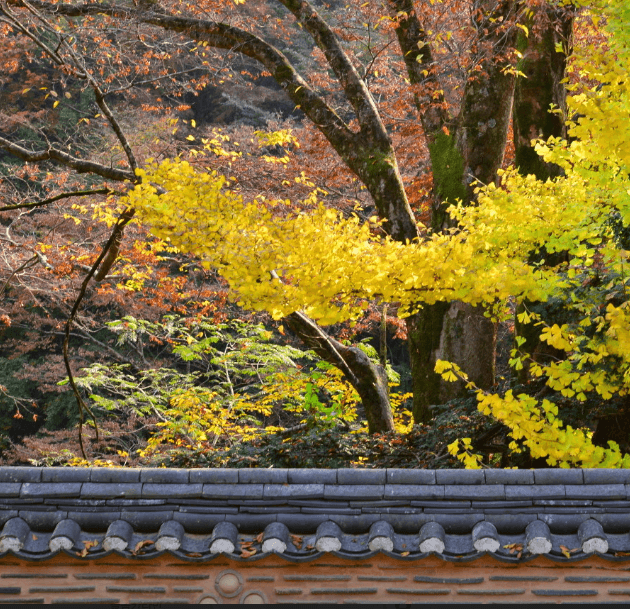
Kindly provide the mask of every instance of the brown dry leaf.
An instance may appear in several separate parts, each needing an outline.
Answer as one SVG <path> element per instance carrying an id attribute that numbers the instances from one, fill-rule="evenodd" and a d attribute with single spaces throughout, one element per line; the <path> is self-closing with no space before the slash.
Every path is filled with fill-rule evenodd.
<path id="1" fill-rule="evenodd" d="M 132 555 L 137 555 L 144 547 L 155 543 L 151 540 L 143 540 L 139 542 L 138 542 L 132 552 Z"/>
<path id="2" fill-rule="evenodd" d="M 187 553 L 187 556 L 190 557 L 202 557 L 202 554 L 198 553 Z"/>
<path id="3" fill-rule="evenodd" d="M 522 551 L 519 551 L 517 555 L 517 559 L 520 559 L 522 556 Z"/>
<path id="4" fill-rule="evenodd" d="M 32 534 L 32 540 L 36 540 L 39 538 L 34 534 Z"/>
<path id="5" fill-rule="evenodd" d="M 403 551 L 405 552 L 401 552 L 401 556 L 407 556 L 411 553 L 408 551 Z"/>
<path id="6" fill-rule="evenodd" d="M 241 556 L 244 558 L 249 558 L 249 557 L 254 555 L 257 552 L 255 548 L 250 549 L 252 550 L 241 550 Z"/>
<path id="7" fill-rule="evenodd" d="M 291 537 L 293 543 L 295 547 L 299 550 L 302 546 L 303 538 L 297 535 L 292 534 Z"/>
<path id="8" fill-rule="evenodd" d="M 255 542 L 260 544 L 261 543 L 263 542 L 263 537 L 264 533 L 262 532 L 261 532 L 254 538 Z"/>
<path id="9" fill-rule="evenodd" d="M 522 552 L 523 548 L 523 545 L 519 543 L 511 543 L 513 544 L 509 544 L 502 546 L 506 549 L 510 550 L 509 554 L 513 554 L 517 552 Z"/>
<path id="10" fill-rule="evenodd" d="M 310 550 L 314 549 L 314 546 L 312 544 L 308 544 L 305 549 Z"/>
<path id="11" fill-rule="evenodd" d="M 616 557 L 630 556 L 630 552 L 624 552 L 618 551 L 620 552 L 615 552 L 614 555 Z"/>

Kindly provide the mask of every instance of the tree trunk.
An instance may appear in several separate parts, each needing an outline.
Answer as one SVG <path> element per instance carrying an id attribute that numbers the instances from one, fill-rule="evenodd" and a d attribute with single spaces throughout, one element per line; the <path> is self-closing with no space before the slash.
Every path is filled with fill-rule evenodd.
<path id="1" fill-rule="evenodd" d="M 552 136 L 566 138 L 566 89 L 562 82 L 565 77 L 567 59 L 572 51 L 574 12 L 570 7 L 562 8 L 547 6 L 536 13 L 528 22 L 529 36 L 520 31 L 517 44 L 523 55 L 517 68 L 524 74 L 516 81 L 513 117 L 513 125 L 515 152 L 515 164 L 522 175 L 534 174 L 540 181 L 560 175 L 560 169 L 557 165 L 545 163 L 533 148 L 532 140 L 541 139 L 545 141 Z M 550 112 L 551 105 L 558 111 Z"/>
<path id="2" fill-rule="evenodd" d="M 323 360 L 340 369 L 361 398 L 368 424 L 369 434 L 389 432 L 394 430 L 393 418 L 389 401 L 387 376 L 383 366 L 373 363 L 365 353 L 356 347 L 348 347 L 328 335 L 312 320 L 303 314 L 295 312 L 282 319 L 291 331 L 295 334 Z"/>
<path id="3" fill-rule="evenodd" d="M 567 58 L 572 53 L 573 39 L 574 8 L 570 7 L 563 8 L 547 6 L 539 9 L 525 24 L 529 31 L 529 37 L 520 32 L 517 45 L 524 55 L 518 67 L 524 76 L 517 79 L 514 102 L 513 123 L 515 154 L 515 164 L 522 175 L 535 175 L 540 181 L 562 175 L 562 169 L 553 163 L 547 163 L 536 153 L 532 140 L 541 139 L 545 141 L 551 136 L 566 138 L 566 91 L 562 82 L 565 77 Z M 554 323 L 552 313 L 547 307 L 525 301 L 517 305 L 515 320 L 515 334 L 526 339 L 522 345 L 515 345 L 521 352 L 528 353 L 533 361 L 546 364 L 552 358 L 561 356 L 562 352 L 540 342 L 540 330 L 532 324 L 521 324 L 517 315 L 533 305 L 548 323 Z M 531 255 L 530 262 L 541 262 L 544 258 L 546 265 L 555 266 L 567 260 L 566 254 L 562 252 L 548 254 L 543 247 L 540 251 Z M 524 361 L 522 369 L 516 372 L 519 383 L 526 383 L 530 378 L 528 361 Z M 549 111 L 553 105 L 555 112 Z"/>
<path id="4" fill-rule="evenodd" d="M 492 42 L 492 55 L 479 54 L 473 57 L 473 65 L 480 68 L 472 72 L 466 85 L 457 122 L 450 130 L 445 124 L 428 138 L 434 185 L 434 205 L 432 211 L 432 229 L 439 232 L 453 227 L 447 207 L 459 200 L 465 205 L 473 204 L 475 181 L 487 184 L 494 181 L 503 160 L 511 114 L 515 80 L 513 71 L 497 58 L 514 43 L 515 33 L 502 28 L 512 15 L 516 3 L 509 1 L 481 0 L 476 3 L 475 19 L 478 30 L 486 32 L 486 40 Z M 431 406 L 467 394 L 464 382 L 446 383 L 433 371 L 438 358 L 456 363 L 479 388 L 488 389 L 495 383 L 496 324 L 483 315 L 483 309 L 460 302 L 427 305 L 418 313 L 407 319 L 412 374 L 418 390 L 414 389 L 413 413 L 415 422 L 428 422 L 431 418 Z"/>

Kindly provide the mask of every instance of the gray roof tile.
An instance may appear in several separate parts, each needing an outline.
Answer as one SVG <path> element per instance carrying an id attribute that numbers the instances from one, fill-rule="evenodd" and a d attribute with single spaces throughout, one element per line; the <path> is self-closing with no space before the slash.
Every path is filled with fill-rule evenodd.
<path id="1" fill-rule="evenodd" d="M 288 469 L 288 482 L 291 484 L 337 484 L 337 470 L 323 469 Z"/>
<path id="2" fill-rule="evenodd" d="M 0 483 L 6 483 L 15 482 L 19 483 L 26 482 L 41 482 L 42 472 L 43 468 L 33 467 L 23 467 L 19 466 L 17 467 L 0 467 Z"/>
<path id="3" fill-rule="evenodd" d="M 626 469 L 605 469 L 587 469 L 583 470 L 584 482 L 586 484 L 630 484 L 630 470 Z"/>
<path id="4" fill-rule="evenodd" d="M 264 484 L 203 484 L 202 496 L 206 498 L 227 499 L 263 499 L 263 494 Z"/>
<path id="5" fill-rule="evenodd" d="M 81 468 L 55 467 L 43 468 L 42 471 L 41 482 L 90 482 L 90 470 Z"/>
<path id="6" fill-rule="evenodd" d="M 534 484 L 534 470 L 514 470 L 494 469 L 484 470 L 485 480 L 486 484 Z"/>
<path id="7" fill-rule="evenodd" d="M 485 499 L 489 501 L 505 499 L 505 487 L 501 484 L 486 484 L 481 486 L 473 485 L 445 485 L 444 499 L 450 499 L 461 500 L 459 499 L 481 501 Z"/>
<path id="8" fill-rule="evenodd" d="M 238 469 L 225 469 L 195 469 L 190 471 L 190 483 L 217 484 L 238 484 Z"/>
<path id="9" fill-rule="evenodd" d="M 435 471 L 437 485 L 456 484 L 484 484 L 485 482 L 484 470 L 437 470 Z"/>
<path id="10" fill-rule="evenodd" d="M 384 488 L 384 498 L 389 499 L 425 500 L 434 499 L 444 499 L 445 485 L 398 485 L 386 484 Z"/>
<path id="11" fill-rule="evenodd" d="M 189 483 L 189 470 L 183 469 L 154 468 L 152 469 L 141 469 L 140 478 L 140 482 L 145 483 L 152 483 L 157 484 L 161 483 L 168 484 L 185 484 Z"/>
<path id="12" fill-rule="evenodd" d="M 544 499 L 565 498 L 565 489 L 564 485 L 555 485 L 505 485 L 506 500 L 531 499 Z"/>
<path id="13" fill-rule="evenodd" d="M 335 500 L 356 500 L 379 499 L 383 499 L 384 485 L 362 485 L 338 484 L 336 485 L 324 485 L 324 498 Z"/>
<path id="14" fill-rule="evenodd" d="M 142 485 L 142 498 L 167 498 L 175 496 L 183 498 L 196 498 L 202 496 L 203 484 L 167 483 L 146 483 Z"/>
<path id="15" fill-rule="evenodd" d="M 81 534 L 74 541 L 79 548 L 83 540 L 103 541 L 107 527 L 116 521 L 124 521 L 131 534 L 130 548 L 142 539 L 158 540 L 161 527 L 176 527 L 181 533 L 181 548 L 173 550 L 178 557 L 191 553 L 210 558 L 211 533 L 217 524 L 235 527 L 251 540 L 270 526 L 287 526 L 289 532 L 304 536 L 304 548 L 298 550 L 289 541 L 285 560 L 301 560 L 317 551 L 306 546 L 315 544 L 313 535 L 322 522 L 334 520 L 341 529 L 339 556 L 356 557 L 369 552 L 369 529 L 378 522 L 379 531 L 374 549 L 412 553 L 404 559 L 412 560 L 420 551 L 420 529 L 428 523 L 444 528 L 446 560 L 467 560 L 478 555 L 473 545 L 472 531 L 495 527 L 500 560 L 519 561 L 502 546 L 512 543 L 527 544 L 526 530 L 532 523 L 549 528 L 552 560 L 571 561 L 584 556 L 582 551 L 565 560 L 559 546 L 580 547 L 578 529 L 587 552 L 604 552 L 603 557 L 621 561 L 630 548 L 629 479 L 625 474 L 610 470 L 374 470 L 350 469 L 320 470 L 207 470 L 39 468 L 0 468 L 0 527 L 12 518 L 38 534 L 26 535 L 18 557 L 45 557 L 54 528 L 62 521 Z M 483 535 L 480 549 L 493 551 L 494 545 Z M 544 536 L 534 543 L 540 553 L 547 553 Z M 598 529 L 592 543 L 585 532 L 587 527 Z M 439 551 L 441 544 L 431 542 L 423 551 Z M 95 560 L 104 553 L 101 544 L 91 552 Z M 621 558 L 613 558 L 613 553 L 623 553 Z"/>
<path id="16" fill-rule="evenodd" d="M 20 497 L 28 498 L 31 497 L 37 498 L 63 497 L 80 497 L 82 483 L 60 482 L 58 483 L 23 483 L 21 489 Z"/>
<path id="17" fill-rule="evenodd" d="M 325 486 L 321 484 L 264 484 L 263 497 L 267 499 L 323 499 Z"/>
<path id="18" fill-rule="evenodd" d="M 386 482 L 389 484 L 402 484 L 423 485 L 436 484 L 436 474 L 434 470 L 398 469 L 391 468 L 386 470 L 387 472 L 387 478 Z"/>
<path id="19" fill-rule="evenodd" d="M 140 483 L 140 477 L 141 469 L 137 468 L 92 468 L 91 471 L 90 481 L 96 483 Z"/>
<path id="20" fill-rule="evenodd" d="M 604 484 L 582 485 L 575 485 L 565 484 L 565 491 L 567 499 L 576 499 L 580 498 L 587 499 L 616 499 L 618 500 L 627 498 L 627 489 L 626 485 L 620 484 Z"/>
<path id="21" fill-rule="evenodd" d="M 2 482 L 0 485 L 0 498 L 15 497 L 19 497 L 22 485 L 21 483 L 17 482 Z"/>
<path id="22" fill-rule="evenodd" d="M 533 470 L 535 483 L 538 485 L 571 484 L 583 484 L 584 481 L 582 469 L 537 469 Z"/>
<path id="23" fill-rule="evenodd" d="M 286 484 L 288 481 L 288 469 L 240 469 L 238 472 L 238 482 L 241 484 L 250 484 L 254 483 L 261 484 Z"/>
<path id="24" fill-rule="evenodd" d="M 386 470 L 371 470 L 359 469 L 343 468 L 337 470 L 337 485 L 383 485 L 386 481 Z"/>
<path id="25" fill-rule="evenodd" d="M 140 498 L 142 494 L 142 484 L 138 483 L 91 483 L 83 484 L 81 490 L 81 497 L 89 499 L 135 498 Z"/>

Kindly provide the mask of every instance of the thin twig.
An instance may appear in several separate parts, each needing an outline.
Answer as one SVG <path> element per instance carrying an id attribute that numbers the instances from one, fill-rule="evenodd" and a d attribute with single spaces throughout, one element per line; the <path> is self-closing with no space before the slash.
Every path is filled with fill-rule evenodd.
<path id="1" fill-rule="evenodd" d="M 94 195 L 95 194 L 103 194 L 123 196 L 124 193 L 107 188 L 102 188 L 98 189 L 92 189 L 66 192 L 55 195 L 39 202 L 19 204 L 11 205 L 0 207 L 0 212 L 9 211 L 19 209 L 27 209 L 41 207 L 65 198 Z"/>

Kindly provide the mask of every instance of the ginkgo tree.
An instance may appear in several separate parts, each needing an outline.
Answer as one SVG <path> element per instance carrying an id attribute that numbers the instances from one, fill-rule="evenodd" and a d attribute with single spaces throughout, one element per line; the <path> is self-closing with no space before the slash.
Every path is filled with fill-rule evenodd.
<path id="1" fill-rule="evenodd" d="M 497 318 L 505 317 L 508 299 L 539 301 L 560 297 L 573 315 L 571 323 L 549 325 L 533 313 L 520 312 L 519 321 L 540 326 L 540 339 L 567 355 L 547 365 L 531 363 L 532 375 L 545 377 L 550 388 L 581 401 L 594 392 L 604 400 L 630 392 L 630 323 L 627 252 L 609 220 L 616 215 L 624 226 L 630 224 L 630 122 L 618 120 L 630 112 L 630 45 L 621 25 L 629 12 L 622 2 L 588 4 L 598 18 L 605 19 L 610 36 L 608 49 L 580 49 L 574 64 L 593 85 L 576 89 L 568 102 L 578 119 L 568 123 L 569 141 L 552 137 L 534 146 L 544 162 L 559 166 L 559 176 L 544 180 L 509 169 L 501 173 L 500 185 L 477 186 L 477 207 L 453 206 L 449 209 L 456 228 L 404 243 L 375 233 L 376 217 L 363 224 L 356 218 L 346 218 L 322 205 L 312 212 L 300 211 L 280 218 L 273 214 L 277 202 L 260 199 L 247 202 L 230 190 L 228 181 L 220 175 L 198 172 L 183 160 L 169 160 L 137 171 L 142 179 L 126 200 L 159 237 L 169 240 L 176 248 L 200 256 L 203 265 L 220 270 L 244 307 L 267 310 L 277 319 L 302 310 L 324 325 L 358 317 L 367 298 L 399 303 L 402 316 L 439 301 L 458 301 L 489 306 Z M 593 445 L 590 432 L 561 425 L 556 406 L 547 400 L 540 402 L 528 395 L 494 394 L 478 389 L 479 409 L 507 425 L 514 440 L 509 447 L 518 452 L 524 445 L 534 457 L 546 457 L 550 465 L 593 467 L 630 467 L 630 455 L 623 456 L 614 441 L 607 449 Z M 548 253 L 567 252 L 568 263 L 553 266 L 531 261 L 531 253 L 543 249 Z M 479 466 L 469 438 L 449 447 L 470 467 Z M 467 379 L 456 364 L 438 361 L 436 370 L 448 380 Z M 513 349 L 512 364 L 518 368 L 530 355 Z"/>

